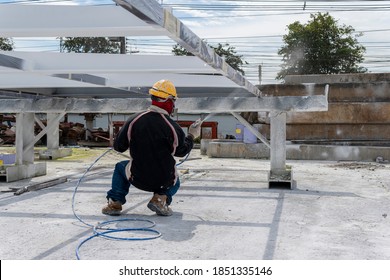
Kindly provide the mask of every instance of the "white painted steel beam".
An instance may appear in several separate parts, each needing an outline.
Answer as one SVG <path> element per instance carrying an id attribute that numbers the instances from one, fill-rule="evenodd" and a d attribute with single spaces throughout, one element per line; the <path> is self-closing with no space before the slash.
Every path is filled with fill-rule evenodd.
<path id="1" fill-rule="evenodd" d="M 323 96 L 300 96 L 266 97 L 242 75 L 230 66 L 208 45 L 155 0 L 114 0 L 119 6 L 56 6 L 34 5 L 1 5 L 0 14 L 0 37 L 115 37 L 138 36 L 168 36 L 198 57 L 105 55 L 97 54 L 68 54 L 0 52 L 0 89 L 5 93 L 4 97 L 12 97 L 7 90 L 19 91 L 21 95 L 25 93 L 45 94 L 27 99 L 2 99 L 0 103 L 0 112 L 17 113 L 16 145 L 17 155 L 17 164 L 33 162 L 33 145 L 40 135 L 33 139 L 34 112 L 48 113 L 51 120 L 43 133 L 58 123 L 60 117 L 66 113 L 129 113 L 144 110 L 150 105 L 150 98 L 139 98 L 137 88 L 150 87 L 156 80 L 169 79 L 178 87 L 196 87 L 196 97 L 179 98 L 176 105 L 182 113 L 224 113 L 229 112 L 236 116 L 238 112 L 258 112 L 263 111 L 282 112 L 271 117 L 271 172 L 285 169 L 285 111 L 324 111 L 328 109 L 327 86 Z M 108 94 L 104 95 L 104 99 L 74 98 L 84 90 L 88 92 L 89 96 L 96 96 L 95 89 L 111 91 L 115 89 L 131 92 L 135 98 L 114 98 Z M 211 94 L 200 92 L 200 88 L 236 88 L 243 91 L 239 91 L 240 97 L 216 97 Z M 63 94 L 64 98 L 53 98 L 54 94 Z M 252 94 L 257 97 L 248 97 L 244 94 Z"/>
<path id="2" fill-rule="evenodd" d="M 157 56 L 139 55 L 59 53 L 13 52 L 0 51 L 0 87 L 4 89 L 27 88 L 86 87 L 108 87 L 125 89 L 140 87 L 149 87 L 162 78 L 169 79 L 178 87 L 193 87 L 197 88 L 206 86 L 215 88 L 222 87 L 242 88 L 219 73 L 197 57 L 156 55 Z"/>
<path id="3" fill-rule="evenodd" d="M 255 97 L 239 98 L 213 98 L 209 97 L 201 98 L 186 98 L 178 99 L 176 105 L 180 112 L 199 114 L 200 113 L 215 113 L 238 112 L 246 111 L 252 112 L 276 110 L 289 111 L 323 111 L 327 110 L 328 103 L 324 96 L 303 97 L 265 97 L 261 98 Z M 136 98 L 98 99 L 64 98 L 46 98 L 44 99 L 4 99 L 0 104 L 0 112 L 16 113 L 27 112 L 49 112 L 54 113 L 58 112 L 75 113 L 110 113 L 114 112 L 119 113 L 137 112 L 146 109 L 150 104 L 150 99 L 146 98 Z"/>
<path id="4" fill-rule="evenodd" d="M 262 142 L 269 148 L 271 147 L 269 142 L 264 135 L 263 135 L 255 128 L 245 119 L 238 113 L 234 112 L 231 112 L 232 115 L 242 124 L 247 128 Z"/>
<path id="5" fill-rule="evenodd" d="M 150 25 L 132 14 L 130 14 L 121 7 L 104 5 L 105 6 L 57 5 L 13 5 L 2 4 L 0 11 L 0 37 L 91 37 L 142 36 L 167 36 L 168 32 L 162 28 Z"/>
<path id="6" fill-rule="evenodd" d="M 169 31 L 169 36 L 187 50 L 203 60 L 209 65 L 221 72 L 228 78 L 237 84 L 244 87 L 250 92 L 257 96 L 261 96 L 262 94 L 260 90 L 252 84 L 236 70 L 229 65 L 203 40 L 194 33 L 177 18 L 171 14 L 168 10 L 163 8 L 156 0 L 146 0 L 142 1 L 136 0 L 114 0 L 116 3 L 140 18 L 142 20 L 154 26 L 161 27 Z"/>
<path id="7" fill-rule="evenodd" d="M 86 80 L 76 74 L 67 73 L 62 76 L 49 76 L 33 73 L 28 73 L 22 72 L 18 74 L 0 73 L 0 88 L 3 89 L 42 88 L 77 88 L 94 87 L 121 88 L 127 90 L 135 89 L 139 87 L 146 87 L 150 88 L 155 82 L 163 78 L 171 80 L 177 87 L 186 87 L 203 88 L 198 85 L 205 85 L 205 87 L 212 87 L 216 88 L 227 87 L 237 87 L 232 83 L 226 83 L 226 79 L 222 76 L 202 75 L 168 74 L 146 73 L 122 74 L 101 74 L 100 76 L 93 76 L 85 73 Z M 97 81 L 100 80 L 105 82 L 103 83 L 93 81 Z"/>
<path id="8" fill-rule="evenodd" d="M 142 73 L 146 74 L 151 73 L 175 73 L 190 74 L 194 73 L 201 74 L 216 74 L 220 73 L 200 59 L 194 56 L 147 55 L 133 55 L 113 54 L 91 53 L 62 53 L 32 52 L 0 51 L 0 69 L 0 73 L 19 73 L 15 70 L 22 70 L 28 72 L 44 74 L 79 73 L 87 73 L 91 74 L 106 73 Z"/>

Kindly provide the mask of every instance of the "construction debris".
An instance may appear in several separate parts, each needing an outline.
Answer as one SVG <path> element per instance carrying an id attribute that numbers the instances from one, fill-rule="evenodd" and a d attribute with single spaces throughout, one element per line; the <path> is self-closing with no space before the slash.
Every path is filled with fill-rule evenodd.
<path id="1" fill-rule="evenodd" d="M 26 192 L 36 191 L 56 185 L 67 182 L 67 178 L 65 177 L 60 177 L 62 178 L 58 178 L 50 180 L 45 182 L 41 182 L 26 186 L 19 188 L 8 188 L 11 189 L 9 190 L 14 192 L 14 195 L 20 195 Z"/>

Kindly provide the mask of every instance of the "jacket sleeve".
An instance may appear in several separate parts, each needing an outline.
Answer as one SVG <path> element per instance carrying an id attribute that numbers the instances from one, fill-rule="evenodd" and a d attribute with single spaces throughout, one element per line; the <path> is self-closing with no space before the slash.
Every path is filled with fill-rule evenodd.
<path id="1" fill-rule="evenodd" d="M 125 152 L 128 148 L 129 150 L 129 145 L 130 145 L 128 137 L 128 129 L 130 124 L 135 117 L 137 115 L 132 115 L 126 122 L 122 128 L 121 128 L 114 141 L 114 150 L 115 150 L 119 152 Z"/>
<path id="2" fill-rule="evenodd" d="M 176 149 L 175 156 L 179 157 L 183 157 L 185 156 L 192 150 L 194 142 L 192 137 L 187 135 L 186 137 L 185 134 L 181 127 L 175 122 L 174 123 L 174 127 L 176 131 L 178 138 L 178 145 Z"/>

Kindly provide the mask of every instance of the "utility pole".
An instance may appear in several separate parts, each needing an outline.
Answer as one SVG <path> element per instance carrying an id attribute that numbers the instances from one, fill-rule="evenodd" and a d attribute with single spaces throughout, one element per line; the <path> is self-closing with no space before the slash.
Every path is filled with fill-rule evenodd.
<path id="1" fill-rule="evenodd" d="M 261 84 L 262 80 L 262 67 L 260 64 L 258 67 L 258 74 L 259 84 Z"/>
<path id="2" fill-rule="evenodd" d="M 119 37 L 120 47 L 120 54 L 126 54 L 126 37 Z"/>

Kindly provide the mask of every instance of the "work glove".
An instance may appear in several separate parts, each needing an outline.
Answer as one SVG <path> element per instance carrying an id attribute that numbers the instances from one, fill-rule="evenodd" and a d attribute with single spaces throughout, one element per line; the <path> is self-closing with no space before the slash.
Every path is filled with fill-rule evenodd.
<path id="1" fill-rule="evenodd" d="M 193 138 L 194 139 L 199 137 L 201 132 L 201 123 L 202 123 L 200 119 L 199 119 L 193 123 L 188 129 L 188 134 L 192 136 Z"/>

